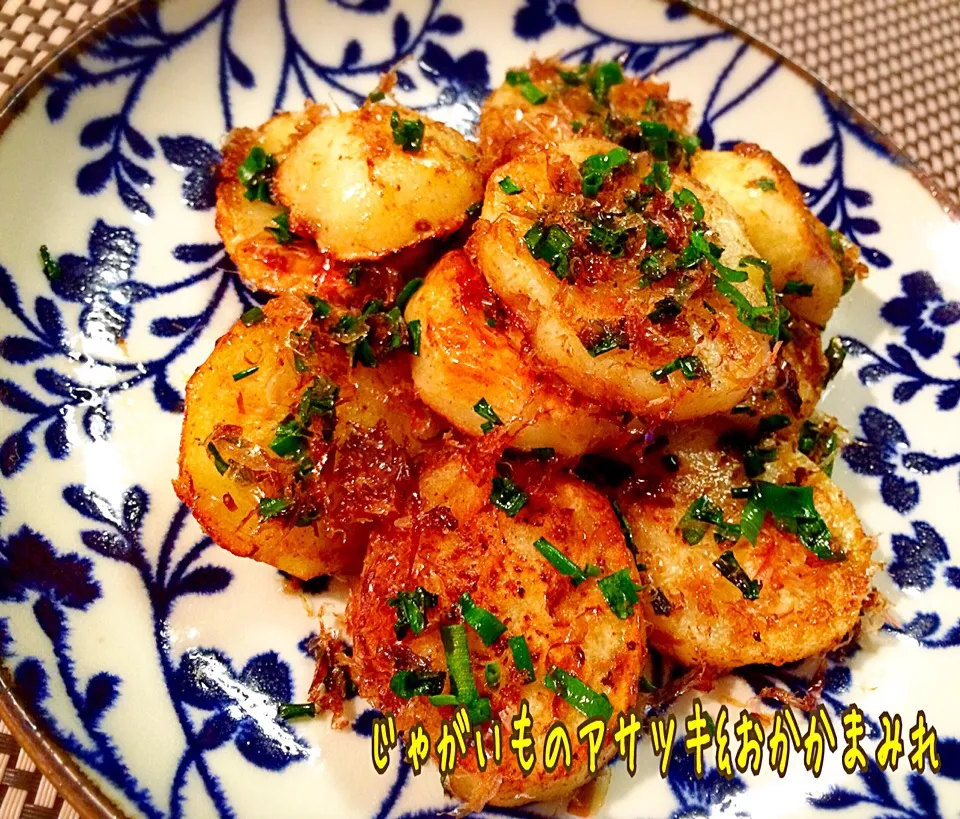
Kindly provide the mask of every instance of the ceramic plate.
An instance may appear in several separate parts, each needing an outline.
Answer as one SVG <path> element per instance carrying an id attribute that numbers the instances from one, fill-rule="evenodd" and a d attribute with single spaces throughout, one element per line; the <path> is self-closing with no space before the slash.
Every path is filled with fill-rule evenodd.
<path id="1" fill-rule="evenodd" d="M 632 73 L 658 73 L 692 103 L 705 146 L 753 140 L 772 150 L 793 172 L 820 218 L 861 245 L 872 276 L 845 299 L 826 334 L 843 336 L 850 356 L 823 403 L 852 433 L 835 475 L 878 540 L 888 570 L 878 583 L 892 602 L 895 623 L 858 643 L 846 663 L 830 665 L 821 697 L 840 739 L 818 779 L 806 771 L 796 751 L 782 781 L 764 758 L 762 774 L 718 775 L 711 750 L 702 780 L 680 744 L 689 696 L 673 708 L 682 722 L 666 779 L 645 737 L 635 778 L 615 764 L 603 817 L 752 816 L 955 816 L 960 802 L 960 712 L 951 699 L 960 647 L 960 569 L 950 551 L 960 547 L 960 279 L 956 268 L 960 230 L 925 187 L 831 97 L 769 53 L 677 5 L 625 0 L 574 3 L 563 0 L 334 0 L 169 0 L 110 35 L 95 38 L 75 63 L 50 76 L 0 139 L 0 328 L 0 645 L 6 687 L 2 710 L 62 788 L 87 808 L 148 816 L 432 816 L 451 807 L 433 771 L 415 778 L 395 753 L 387 773 L 378 776 L 370 763 L 371 710 L 354 700 L 351 731 L 333 731 L 324 719 L 287 725 L 276 720 L 276 703 L 305 696 L 314 667 L 305 647 L 315 623 L 275 570 L 213 548 L 172 492 L 185 381 L 252 298 L 224 255 L 213 226 L 214 167 L 223 133 L 311 99 L 353 107 L 375 86 L 379 73 L 399 63 L 400 99 L 468 131 L 489 88 L 533 52 L 574 61 L 621 57 Z M 939 734 L 940 773 L 914 772 L 905 757 L 894 774 L 872 762 L 883 712 L 902 716 L 905 748 L 920 709 Z M 723 681 L 723 698 L 766 710 L 752 695 L 767 684 L 803 692 L 802 670 L 757 668 Z M 852 702 L 865 712 L 868 769 L 845 773 L 841 713 Z M 307 608 L 336 611 L 345 596 L 335 584 L 308 597 Z M 63 271 L 49 282 L 37 259 L 44 243 Z M 718 692 L 702 700 L 716 714 Z"/>

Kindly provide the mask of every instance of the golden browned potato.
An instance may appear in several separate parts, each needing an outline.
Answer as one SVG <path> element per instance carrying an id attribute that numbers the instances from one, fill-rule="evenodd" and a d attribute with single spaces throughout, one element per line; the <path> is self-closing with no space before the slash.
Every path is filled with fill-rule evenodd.
<path id="1" fill-rule="evenodd" d="M 726 416 L 730 422 L 743 427 L 754 427 L 766 417 L 784 415 L 793 422 L 803 421 L 812 415 L 819 401 L 829 373 L 829 365 L 823 349 L 820 328 L 802 319 L 794 318 L 789 323 L 790 338 L 780 345 L 775 359 L 767 367 L 745 397 Z"/>
<path id="2" fill-rule="evenodd" d="M 624 436 L 616 417 L 576 393 L 564 381 L 538 368 L 529 353 L 527 340 L 464 251 L 451 251 L 432 268 L 404 311 L 407 321 L 420 321 L 421 329 L 420 355 L 413 360 L 412 375 L 419 398 L 463 432 L 475 436 L 491 433 L 502 434 L 510 446 L 524 450 L 550 447 L 562 456 L 576 456 Z M 478 404 L 485 400 L 501 423 L 496 425 Z"/>
<path id="3" fill-rule="evenodd" d="M 273 293 L 297 291 L 314 292 L 329 290 L 329 285 L 343 283 L 343 271 L 328 254 L 321 253 L 313 242 L 299 238 L 288 244 L 280 244 L 268 228 L 277 228 L 275 218 L 283 214 L 284 208 L 270 201 L 247 198 L 248 187 L 238 176 L 238 171 L 255 147 L 261 149 L 266 157 L 265 162 L 274 164 L 285 156 L 290 147 L 300 138 L 301 129 L 308 129 L 329 113 L 324 106 L 310 106 L 300 113 L 286 112 L 277 115 L 257 129 L 239 128 L 230 133 L 225 142 L 217 192 L 216 225 L 227 252 L 237 266 L 241 278 L 252 288 Z M 268 184 L 260 196 L 272 200 Z"/>
<path id="4" fill-rule="evenodd" d="M 625 76 L 616 64 L 608 63 L 589 66 L 564 65 L 554 60 L 541 61 L 534 58 L 527 66 L 509 71 L 505 82 L 490 95 L 484 103 L 479 120 L 478 134 L 485 175 L 504 162 L 521 155 L 535 152 L 548 144 L 562 142 L 578 136 L 610 138 L 633 149 L 645 143 L 638 121 L 662 123 L 678 131 L 686 130 L 689 102 L 668 99 L 669 84 Z"/>
<path id="5" fill-rule="evenodd" d="M 489 502 L 495 472 L 466 451 L 449 446 L 426 469 L 419 483 L 420 506 L 404 523 L 381 528 L 371 542 L 360 581 L 348 605 L 347 624 L 354 637 L 353 674 L 362 695 L 380 709 L 393 714 L 402 733 L 421 721 L 431 737 L 438 738 L 441 720 L 453 715 L 453 706 L 432 706 L 426 696 L 402 697 L 390 685 L 397 673 L 447 672 L 442 627 L 464 623 L 462 596 L 497 617 L 505 627 L 503 633 L 490 632 L 488 646 L 470 625 L 465 627 L 476 697 L 489 699 L 491 717 L 502 724 L 504 750 L 502 763 L 479 772 L 473 748 L 446 781 L 446 787 L 473 811 L 489 805 L 514 805 L 566 796 L 589 779 L 584 749 L 574 740 L 571 770 L 544 771 L 541 755 L 545 733 L 557 719 L 565 724 L 573 739 L 585 716 L 544 684 L 571 674 L 589 687 L 610 716 L 634 706 L 646 650 L 640 605 L 620 600 L 616 614 L 600 588 L 617 588 L 636 601 L 636 568 L 606 497 L 581 482 L 537 464 L 514 463 L 513 480 L 529 498 L 512 518 Z M 521 699 L 529 702 L 538 762 L 529 776 L 524 776 L 507 745 L 511 718 L 519 711 Z M 420 634 L 398 624 L 398 597 L 417 594 L 430 596 L 421 610 L 426 622 Z M 560 551 L 581 570 L 590 563 L 600 568 L 574 584 L 537 549 L 541 538 Z M 524 637 L 535 677 L 532 681 L 517 666 L 508 640 Z M 485 681 L 487 663 L 497 663 L 499 683 Z M 484 722 L 484 744 L 490 754 L 491 724 Z M 449 683 L 441 680 L 435 691 L 450 692 Z M 603 750 L 604 764 L 613 754 L 612 744 Z"/>
<path id="6" fill-rule="evenodd" d="M 603 140 L 581 139 L 511 161 L 492 174 L 472 246 L 480 268 L 493 289 L 524 323 L 535 353 L 544 366 L 599 403 L 649 417 L 696 418 L 732 409 L 771 360 L 771 338 L 743 321 L 734 298 L 774 319 L 780 314 L 773 292 L 765 292 L 762 264 L 743 233 L 738 219 L 722 199 L 679 171 L 669 172 L 664 162 L 653 167 L 649 154 L 634 154 Z M 721 266 L 739 281 L 734 284 L 716 284 Z M 589 165 L 602 165 L 613 155 L 617 166 L 595 175 Z M 595 196 L 585 194 L 590 176 L 601 177 Z"/>
<path id="7" fill-rule="evenodd" d="M 358 571 L 372 523 L 398 514 L 411 479 L 410 461 L 439 430 L 434 415 L 415 398 L 409 379 L 408 353 L 385 357 L 376 368 L 352 367 L 347 349 L 329 333 L 334 317 L 315 322 L 311 307 L 299 297 L 283 295 L 264 306 L 261 320 L 246 326 L 242 320 L 219 340 L 214 351 L 188 382 L 180 452 L 180 471 L 173 488 L 215 543 L 239 556 L 252 557 L 305 580 L 324 573 L 348 573 Z"/>
<path id="8" fill-rule="evenodd" d="M 741 218 L 747 236 L 760 255 L 771 263 L 774 287 L 780 292 L 790 280 L 811 285 L 813 289 L 809 295 L 785 297 L 785 305 L 795 314 L 823 327 L 841 298 L 855 278 L 865 276 L 866 268 L 857 261 L 858 252 L 838 236 L 829 231 L 811 212 L 805 203 L 803 194 L 785 167 L 771 154 L 755 145 L 741 143 L 731 151 L 698 151 L 691 159 L 690 175 L 725 198 Z"/>
<path id="9" fill-rule="evenodd" d="M 273 187 L 279 202 L 290 209 L 290 228 L 300 235 L 314 238 L 319 248 L 342 260 L 375 260 L 430 238 L 449 235 L 466 221 L 466 209 L 482 196 L 482 181 L 477 168 L 476 147 L 455 130 L 406 108 L 369 103 L 362 108 L 323 118 L 295 144 L 278 166 Z"/>
<path id="10" fill-rule="evenodd" d="M 663 452 L 673 457 L 672 472 L 657 458 L 638 479 L 621 490 L 620 504 L 634 536 L 640 562 L 646 566 L 644 580 L 656 590 L 646 607 L 652 646 L 685 664 L 720 671 L 752 663 L 784 664 L 836 648 L 857 621 L 876 566 L 871 559 L 876 542 L 865 534 L 851 503 L 818 465 L 797 450 L 797 430 L 761 442 L 719 432 L 719 427 L 707 423 L 666 428 Z M 743 463 L 762 463 L 773 455 L 758 480 L 757 501 L 732 497 L 752 490 Z M 754 546 L 742 534 L 763 521 L 752 513 L 768 510 Z M 805 441 L 801 447 L 813 455 L 815 448 Z M 752 505 L 745 522 L 743 509 Z"/>

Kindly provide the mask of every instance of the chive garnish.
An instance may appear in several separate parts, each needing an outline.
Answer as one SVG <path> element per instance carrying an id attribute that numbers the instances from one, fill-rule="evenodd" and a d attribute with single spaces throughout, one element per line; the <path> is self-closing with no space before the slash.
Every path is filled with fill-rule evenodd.
<path id="1" fill-rule="evenodd" d="M 419 696 L 441 695 L 446 678 L 446 674 L 441 671 L 409 671 L 397 671 L 390 680 L 390 689 L 397 696 L 403 699 L 409 699 Z"/>
<path id="2" fill-rule="evenodd" d="M 679 370 L 686 380 L 702 379 L 708 376 L 708 371 L 699 357 L 695 356 L 682 356 L 651 372 L 651 376 L 658 381 L 665 381 L 669 375 Z"/>
<path id="3" fill-rule="evenodd" d="M 622 569 L 598 581 L 598 586 L 612 611 L 620 619 L 625 619 L 633 615 L 635 606 L 639 601 L 638 591 L 641 587 L 637 586 L 631 578 L 627 569 Z"/>
<path id="4" fill-rule="evenodd" d="M 762 581 L 751 579 L 749 577 L 740 565 L 732 551 L 724 551 L 713 563 L 714 567 L 718 570 L 721 575 L 739 589 L 746 600 L 757 600 L 762 586 Z"/>
<path id="5" fill-rule="evenodd" d="M 696 499 L 687 510 L 677 526 L 684 540 L 690 545 L 694 545 L 700 542 L 710 526 L 715 527 L 714 535 L 717 542 L 728 541 L 736 542 L 740 536 L 740 527 L 736 524 L 724 522 L 722 510 L 706 496 L 704 495 Z"/>
<path id="6" fill-rule="evenodd" d="M 515 183 L 510 176 L 506 176 L 499 181 L 499 187 L 506 195 L 515 195 L 522 192 L 524 189 Z"/>
<path id="7" fill-rule="evenodd" d="M 242 380 L 254 374 L 259 370 L 259 366 L 252 366 L 252 367 L 239 371 L 233 374 L 232 377 L 235 382 Z"/>
<path id="8" fill-rule="evenodd" d="M 270 181 L 277 167 L 276 159 L 272 155 L 268 154 L 259 146 L 253 146 L 244 161 L 238 168 L 237 177 L 245 187 L 245 198 L 250 201 L 262 201 L 268 203 L 273 203 L 270 187 Z"/>
<path id="9" fill-rule="evenodd" d="M 535 680 L 535 672 L 526 639 L 522 634 L 508 639 L 508 645 L 511 651 L 515 667 L 526 677 L 526 682 L 531 682 Z"/>
<path id="10" fill-rule="evenodd" d="M 394 143 L 402 147 L 403 152 L 416 153 L 421 150 L 425 130 L 423 121 L 419 119 L 415 120 L 401 120 L 398 110 L 394 110 L 391 115 L 390 122 Z"/>
<path id="11" fill-rule="evenodd" d="M 542 222 L 538 222 L 528 230 L 524 236 L 524 240 L 533 258 L 546 261 L 558 279 L 565 279 L 569 271 L 569 252 L 573 245 L 573 239 L 563 228 L 558 225 L 545 226 Z"/>
<path id="12" fill-rule="evenodd" d="M 485 434 L 490 433 L 496 426 L 502 426 L 502 421 L 489 403 L 485 398 L 481 398 L 473 407 L 473 411 L 479 416 L 485 420 L 481 425 L 481 431 Z"/>
<path id="13" fill-rule="evenodd" d="M 663 192 L 668 191 L 672 184 L 672 178 L 670 172 L 668 163 L 664 161 L 655 161 L 649 174 L 643 179 L 643 183 L 656 188 Z"/>
<path id="14" fill-rule="evenodd" d="M 496 507 L 500 509 L 509 517 L 514 517 L 528 502 L 529 496 L 515 483 L 509 477 L 497 476 L 492 479 L 492 487 L 489 501 Z"/>
<path id="15" fill-rule="evenodd" d="M 410 345 L 411 353 L 415 356 L 419 356 L 420 352 L 421 332 L 421 324 L 420 320 L 413 320 L 407 323 L 407 328 L 410 335 Z"/>
<path id="16" fill-rule="evenodd" d="M 396 620 L 394 624 L 394 631 L 398 640 L 403 639 L 407 632 L 411 631 L 416 635 L 423 633 L 427 624 L 426 611 L 436 606 L 439 598 L 419 585 L 412 591 L 399 591 L 397 595 L 387 600 L 387 604 L 396 610 Z"/>
<path id="17" fill-rule="evenodd" d="M 499 664 L 493 661 L 486 664 L 484 671 L 485 682 L 489 688 L 494 688 L 498 687 L 501 679 L 501 672 Z"/>
<path id="18" fill-rule="evenodd" d="M 845 360 L 847 354 L 847 350 L 841 338 L 833 336 L 824 352 L 828 363 L 828 371 L 824 380 L 824 385 L 829 384 L 841 369 Z"/>
<path id="19" fill-rule="evenodd" d="M 255 325 L 264 320 L 265 316 L 264 311 L 259 307 L 255 306 L 250 308 L 241 315 L 240 319 L 243 324 L 248 327 Z"/>
<path id="20" fill-rule="evenodd" d="M 575 709 L 589 718 L 600 717 L 607 721 L 613 717 L 613 707 L 608 697 L 595 691 L 574 675 L 556 667 L 544 678 L 544 685 L 563 699 Z"/>
<path id="21" fill-rule="evenodd" d="M 464 592 L 459 599 L 459 604 L 464 621 L 474 629 L 485 645 L 490 646 L 506 631 L 506 627 L 502 621 L 489 611 L 475 604 L 469 592 Z"/>
<path id="22" fill-rule="evenodd" d="M 316 717 L 316 705 L 311 702 L 307 703 L 282 703 L 278 705 L 278 718 L 282 721 L 301 718 L 312 718 Z"/>
<path id="23" fill-rule="evenodd" d="M 586 158 L 580 165 L 580 171 L 582 179 L 582 191 L 585 196 L 592 198 L 596 197 L 605 180 L 617 168 L 630 162 L 630 156 L 627 150 L 619 146 L 606 153 L 597 153 Z"/>
<path id="24" fill-rule="evenodd" d="M 58 262 L 51 255 L 46 245 L 41 245 L 39 252 L 40 257 L 44 274 L 49 281 L 54 281 L 60 278 L 62 274 L 62 270 Z"/>
<path id="25" fill-rule="evenodd" d="M 279 497 L 272 498 L 266 497 L 260 499 L 258 505 L 259 516 L 261 520 L 266 520 L 288 514 L 295 503 L 291 498 Z"/>
<path id="26" fill-rule="evenodd" d="M 219 474 L 223 475 L 229 470 L 229 463 L 223 459 L 215 445 L 211 441 L 207 446 L 207 452 L 213 459 L 216 468 Z"/>
<path id="27" fill-rule="evenodd" d="M 560 550 L 544 538 L 540 537 L 535 541 L 534 546 L 560 574 L 570 578 L 574 586 L 578 586 L 586 580 L 587 576 L 583 570 Z"/>

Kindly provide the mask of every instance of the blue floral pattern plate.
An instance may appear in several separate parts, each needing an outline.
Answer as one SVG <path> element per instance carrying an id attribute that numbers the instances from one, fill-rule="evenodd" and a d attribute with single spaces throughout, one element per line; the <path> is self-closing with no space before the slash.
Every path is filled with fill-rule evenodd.
<path id="1" fill-rule="evenodd" d="M 253 298 L 225 256 L 213 226 L 214 171 L 224 131 L 312 99 L 355 106 L 395 64 L 402 100 L 468 130 L 487 91 L 533 52 L 573 61 L 620 58 L 630 72 L 660 75 L 694 105 L 699 135 L 705 146 L 727 146 L 744 139 L 769 147 L 792 170 L 820 218 L 861 245 L 872 276 L 847 297 L 827 333 L 843 336 L 849 355 L 824 404 L 852 433 L 835 475 L 875 534 L 889 571 L 878 582 L 893 606 L 889 625 L 855 644 L 850 659 L 828 667 L 821 698 L 841 740 L 815 779 L 796 753 L 783 780 L 770 770 L 725 778 L 711 765 L 699 780 L 680 741 L 691 697 L 678 701 L 679 735 L 665 780 L 645 737 L 636 777 L 616 763 L 602 817 L 803 816 L 822 812 L 854 817 L 956 816 L 960 795 L 960 713 L 949 697 L 960 657 L 960 569 L 950 551 L 960 547 L 960 280 L 957 263 L 960 228 L 915 177 L 828 95 L 774 56 L 679 6 L 644 0 L 486 0 L 170 0 L 92 41 L 78 59 L 52 76 L 0 139 L 0 219 L 7 237 L 0 251 L 0 629 L 4 712 L 22 732 L 26 713 L 37 719 L 31 734 L 57 781 L 66 780 L 74 762 L 122 812 L 146 816 L 326 816 L 429 817 L 453 808 L 434 773 L 414 777 L 395 752 L 388 772 L 377 776 L 370 761 L 371 709 L 354 700 L 349 730 L 333 731 L 325 719 L 286 725 L 276 719 L 276 703 L 304 696 L 314 668 L 306 646 L 315 622 L 305 609 L 334 618 L 345 600 L 338 584 L 292 595 L 276 571 L 213 548 L 172 493 L 185 381 Z M 920 709 L 939 734 L 940 772 L 882 771 L 873 760 L 883 712 L 902 715 L 904 746 Z M 755 695 L 768 684 L 805 693 L 803 669 L 746 669 L 701 698 L 707 708 L 767 710 Z M 853 702 L 865 713 L 867 768 L 844 773 L 841 712 Z M 51 281 L 37 258 L 44 244 L 62 272 Z M 534 810 L 489 810 L 490 815 L 526 815 Z"/>

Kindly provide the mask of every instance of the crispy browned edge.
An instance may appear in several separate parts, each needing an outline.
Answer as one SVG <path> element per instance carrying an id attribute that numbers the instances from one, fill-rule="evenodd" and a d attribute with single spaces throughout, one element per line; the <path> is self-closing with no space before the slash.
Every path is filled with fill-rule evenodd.
<path id="1" fill-rule="evenodd" d="M 61 795 L 84 817 L 123 819 L 126 815 L 110 801 L 74 761 L 33 718 L 15 694 L 12 678 L 5 667 L 0 666 L 0 715 L 17 741 L 27 752 Z M 951 219 L 960 221 L 960 206 L 952 196 L 906 155 L 900 146 L 874 126 L 859 110 L 845 102 L 835 89 L 767 44 L 707 11 L 692 7 L 693 13 L 732 33 L 763 51 L 825 93 L 842 111 L 870 134 L 900 165 L 913 175 L 934 198 Z M 60 49 L 21 78 L 12 86 L 7 103 L 0 113 L 0 136 L 44 86 L 47 75 L 62 67 L 83 49 L 118 27 L 141 9 L 157 6 L 163 0 L 122 0 L 121 4 L 90 29 L 68 38 Z"/>

